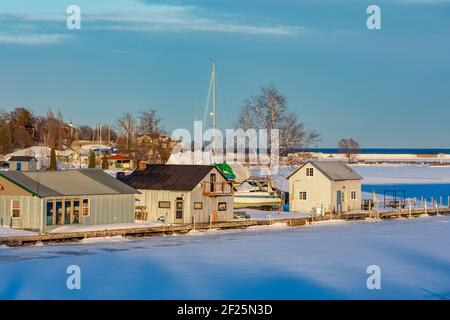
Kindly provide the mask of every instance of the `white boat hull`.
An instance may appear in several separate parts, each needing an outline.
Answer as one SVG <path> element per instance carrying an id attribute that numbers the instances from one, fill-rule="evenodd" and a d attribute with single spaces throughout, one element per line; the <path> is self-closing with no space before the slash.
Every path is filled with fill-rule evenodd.
<path id="1" fill-rule="evenodd" d="M 278 207 L 282 205 L 282 201 L 276 194 L 272 194 L 264 192 L 250 192 L 246 193 L 235 193 L 234 198 L 234 208 L 250 208 L 271 207 Z"/>

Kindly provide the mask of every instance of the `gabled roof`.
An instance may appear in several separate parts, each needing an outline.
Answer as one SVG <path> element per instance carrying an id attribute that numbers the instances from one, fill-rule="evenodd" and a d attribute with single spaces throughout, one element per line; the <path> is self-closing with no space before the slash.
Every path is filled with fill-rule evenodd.
<path id="1" fill-rule="evenodd" d="M 354 180 L 362 180 L 363 178 L 348 165 L 341 161 L 329 161 L 325 160 L 323 161 L 309 161 L 305 163 L 296 170 L 290 175 L 286 178 L 288 179 L 292 176 L 299 170 L 309 163 L 315 167 L 315 168 L 321 172 L 329 179 L 333 181 Z"/>
<path id="2" fill-rule="evenodd" d="M 109 157 L 109 160 L 130 160 L 130 158 L 123 155 L 117 154 L 115 155 L 113 155 Z"/>
<path id="3" fill-rule="evenodd" d="M 136 170 L 131 174 L 125 177 L 121 178 L 122 181 L 136 189 L 147 190 L 161 190 L 184 191 L 191 191 L 200 183 L 211 170 L 215 169 L 218 173 L 222 175 L 220 171 L 212 165 L 193 165 L 149 164 L 145 170 Z"/>
<path id="4" fill-rule="evenodd" d="M 16 171 L 1 171 L 0 175 L 36 196 L 45 198 L 48 197 L 71 196 L 102 195 L 137 194 L 138 191 L 107 174 L 102 169 L 77 169 L 75 170 L 43 171 L 28 172 Z"/>
<path id="5" fill-rule="evenodd" d="M 11 156 L 8 161 L 11 162 L 25 162 L 36 161 L 37 163 L 37 159 L 35 157 L 31 156 Z"/>

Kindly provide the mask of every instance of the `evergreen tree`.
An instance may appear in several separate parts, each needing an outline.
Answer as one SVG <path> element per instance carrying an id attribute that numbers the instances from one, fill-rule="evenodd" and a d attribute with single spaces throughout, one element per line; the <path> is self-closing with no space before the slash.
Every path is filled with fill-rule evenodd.
<path id="1" fill-rule="evenodd" d="M 12 140 L 11 133 L 9 127 L 5 125 L 1 125 L 0 128 L 0 154 L 6 154 L 12 151 L 13 146 L 12 144 Z"/>
<path id="2" fill-rule="evenodd" d="M 96 168 L 96 156 L 94 152 L 92 150 L 89 155 L 88 168 Z"/>
<path id="3" fill-rule="evenodd" d="M 105 154 L 102 159 L 102 168 L 103 170 L 107 170 L 109 167 L 109 163 L 108 158 Z"/>
<path id="4" fill-rule="evenodd" d="M 54 148 L 51 149 L 50 161 L 49 170 L 53 170 L 51 171 L 57 170 L 57 163 L 56 156 L 56 152 Z"/>

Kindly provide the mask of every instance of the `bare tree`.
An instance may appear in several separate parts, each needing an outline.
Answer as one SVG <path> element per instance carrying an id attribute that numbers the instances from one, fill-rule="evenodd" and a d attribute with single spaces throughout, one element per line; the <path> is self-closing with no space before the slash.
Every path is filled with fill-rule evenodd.
<path id="1" fill-rule="evenodd" d="M 76 130 L 72 125 L 65 122 L 62 115 L 61 111 L 55 111 L 49 108 L 46 113 L 45 117 L 40 117 L 37 122 L 36 134 L 39 138 L 41 143 L 46 146 L 51 148 L 55 148 L 59 150 L 64 148 L 70 146 L 76 137 Z"/>
<path id="2" fill-rule="evenodd" d="M 162 119 L 158 117 L 155 110 L 150 110 L 146 111 L 141 111 L 139 114 L 138 119 L 139 123 L 138 124 L 138 131 L 139 135 L 146 135 L 161 134 L 164 130 L 161 126 L 160 124 Z"/>
<path id="3" fill-rule="evenodd" d="M 94 134 L 94 129 L 91 127 L 87 125 L 82 125 L 77 128 L 78 134 L 80 140 L 92 140 L 92 138 Z"/>
<path id="4" fill-rule="evenodd" d="M 131 113 L 124 113 L 123 116 L 118 119 L 117 120 L 117 127 L 119 131 L 119 133 L 122 137 L 124 141 L 124 146 L 126 150 L 127 153 L 130 153 L 136 136 L 138 124 L 137 120 L 134 117 Z"/>
<path id="5" fill-rule="evenodd" d="M 360 146 L 358 142 L 352 138 L 344 138 L 339 141 L 338 146 L 340 152 L 346 155 L 347 158 L 349 163 L 353 163 L 360 152 Z"/>
<path id="6" fill-rule="evenodd" d="M 246 130 L 251 129 L 267 129 L 268 131 L 274 129 L 279 129 L 280 133 L 280 155 L 286 155 L 291 148 L 305 148 L 315 141 L 319 140 L 319 135 L 315 132 L 306 132 L 303 123 L 299 121 L 295 112 L 289 112 L 285 96 L 279 93 L 277 89 L 272 85 L 265 87 L 261 87 L 259 94 L 255 96 L 252 96 L 244 101 L 236 125 L 236 127 Z"/>

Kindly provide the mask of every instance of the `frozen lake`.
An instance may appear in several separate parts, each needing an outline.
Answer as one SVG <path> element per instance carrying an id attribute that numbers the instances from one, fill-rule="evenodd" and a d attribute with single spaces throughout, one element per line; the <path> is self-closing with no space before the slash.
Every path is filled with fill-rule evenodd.
<path id="1" fill-rule="evenodd" d="M 286 227 L 237 231 L 197 233 L 191 235 L 127 240 L 123 239 L 112 239 L 104 242 L 17 248 L 0 247 L 0 299 L 81 299 L 85 298 L 106 299 L 132 298 L 139 299 L 185 298 L 190 299 L 292 299 L 310 298 L 329 299 L 335 298 L 378 299 L 406 298 L 419 299 L 445 299 L 450 297 L 450 217 L 437 216 L 413 219 L 403 219 L 391 221 L 344 223 L 334 225 L 326 224 L 295 228 Z M 70 265 L 78 265 L 81 269 L 81 290 L 70 291 L 66 287 L 66 268 Z M 381 269 L 381 290 L 368 290 L 366 286 L 366 268 L 370 265 L 378 265 Z"/>

